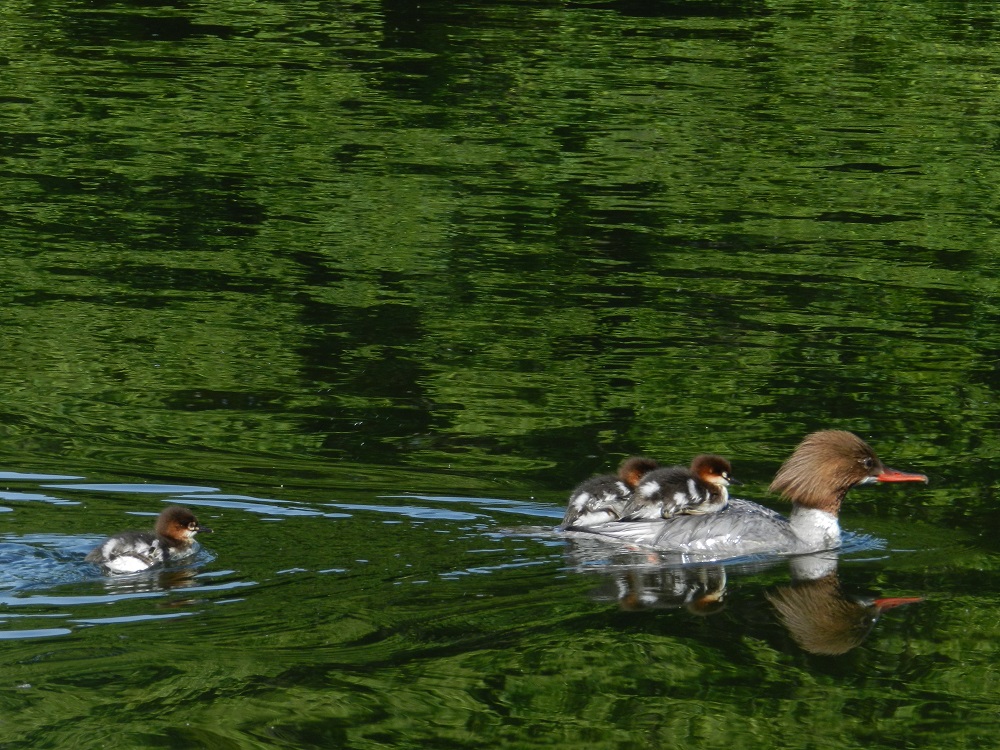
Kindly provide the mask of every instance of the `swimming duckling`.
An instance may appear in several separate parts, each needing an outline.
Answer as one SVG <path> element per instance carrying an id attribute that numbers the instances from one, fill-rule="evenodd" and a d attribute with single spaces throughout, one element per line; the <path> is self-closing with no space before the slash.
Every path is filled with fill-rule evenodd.
<path id="1" fill-rule="evenodd" d="M 172 563 L 194 554 L 200 548 L 194 537 L 198 532 L 212 533 L 212 529 L 200 525 L 195 515 L 187 508 L 180 506 L 170 506 L 159 514 L 154 531 L 127 531 L 116 534 L 108 538 L 86 556 L 85 561 L 100 565 L 108 573 L 129 573 L 143 571 L 153 567 Z"/>

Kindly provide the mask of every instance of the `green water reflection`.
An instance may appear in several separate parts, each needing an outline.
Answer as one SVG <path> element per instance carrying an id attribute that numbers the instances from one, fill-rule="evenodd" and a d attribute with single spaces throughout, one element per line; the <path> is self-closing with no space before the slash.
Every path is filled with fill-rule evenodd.
<path id="1" fill-rule="evenodd" d="M 0 7 L 0 191 L 4 231 L 0 236 L 0 448 L 5 470 L 79 476 L 91 483 L 201 484 L 250 501 L 210 509 L 217 531 L 192 586 L 149 580 L 150 598 L 53 604 L 29 596 L 97 596 L 106 586 L 72 567 L 78 549 L 160 507 L 160 496 L 46 489 L 11 479 L 11 489 L 47 493 L 71 504 L 3 497 L 0 580 L 9 582 L 0 616 L 2 663 L 0 744 L 11 747 L 342 747 L 435 746 L 980 747 L 994 745 L 998 438 L 997 96 L 998 15 L 991 3 L 686 2 L 464 3 L 157 3 L 11 1 Z M 486 533 L 558 516 L 567 488 L 635 451 L 682 463 L 701 450 L 729 455 L 754 500 L 802 434 L 826 426 L 861 432 L 890 464 L 931 475 L 922 492 L 858 492 L 845 511 L 844 526 L 887 540 L 887 548 L 841 564 L 844 589 L 927 600 L 886 614 L 863 644 L 840 657 L 808 655 L 777 623 L 764 594 L 789 578 L 783 567 L 741 576 L 725 611 L 706 618 L 683 611 L 626 612 L 591 595 L 598 576 L 568 569 L 562 546 Z M 468 500 L 431 502 L 426 517 L 364 509 L 405 504 L 407 492 Z M 313 515 L 277 514 L 284 502 Z"/>

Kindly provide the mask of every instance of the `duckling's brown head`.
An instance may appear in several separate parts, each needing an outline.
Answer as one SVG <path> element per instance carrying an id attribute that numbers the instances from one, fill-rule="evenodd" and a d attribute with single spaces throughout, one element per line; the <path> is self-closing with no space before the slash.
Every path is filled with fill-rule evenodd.
<path id="1" fill-rule="evenodd" d="M 155 530 L 158 535 L 179 543 L 192 544 L 195 534 L 200 532 L 212 533 L 212 529 L 200 525 L 195 515 L 187 508 L 180 506 L 168 506 L 158 517 Z"/>
<path id="2" fill-rule="evenodd" d="M 619 477 L 629 488 L 634 489 L 646 473 L 659 468 L 659 464 L 655 460 L 638 456 L 634 456 L 624 460 L 620 466 L 618 472 Z"/>
<path id="3" fill-rule="evenodd" d="M 691 473 L 698 477 L 703 481 L 709 484 L 724 487 L 735 481 L 732 475 L 732 467 L 728 460 L 720 456 L 709 454 L 705 454 L 694 457 L 690 467 Z"/>

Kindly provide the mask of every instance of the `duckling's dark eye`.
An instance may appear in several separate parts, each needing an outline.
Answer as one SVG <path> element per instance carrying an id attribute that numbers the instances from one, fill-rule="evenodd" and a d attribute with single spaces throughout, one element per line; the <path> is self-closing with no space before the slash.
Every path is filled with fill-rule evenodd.
<path id="1" fill-rule="evenodd" d="M 868 457 L 868 458 L 863 459 L 862 463 L 865 469 L 868 470 L 872 469 L 874 465 L 874 462 L 872 458 Z"/>
<path id="2" fill-rule="evenodd" d="M 199 527 L 198 526 L 197 522 L 193 521 L 188 524 L 189 531 L 190 530 L 195 530 Z"/>

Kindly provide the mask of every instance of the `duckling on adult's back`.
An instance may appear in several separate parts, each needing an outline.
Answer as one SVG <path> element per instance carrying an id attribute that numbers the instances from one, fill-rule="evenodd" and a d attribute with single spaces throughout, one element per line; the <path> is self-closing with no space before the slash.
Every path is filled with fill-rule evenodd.
<path id="1" fill-rule="evenodd" d="M 585 481 L 575 488 L 571 494 L 561 526 L 565 528 L 587 528 L 620 518 L 622 509 L 631 496 L 633 490 L 645 474 L 659 467 L 656 461 L 642 457 L 631 457 L 624 460 L 620 466 L 617 475 L 602 475 L 593 477 Z"/>
<path id="2" fill-rule="evenodd" d="M 665 519 L 684 514 L 702 514 L 718 512 L 728 505 L 728 493 L 727 488 L 732 480 L 732 468 L 728 460 L 717 455 L 703 454 L 694 458 L 690 467 L 676 466 L 658 469 L 645 474 L 640 481 L 622 511 L 620 520 L 631 521 Z"/>
<path id="3" fill-rule="evenodd" d="M 181 506 L 170 506 L 160 513 L 153 531 L 125 531 L 108 538 L 86 556 L 85 561 L 100 565 L 103 570 L 110 573 L 133 573 L 178 561 L 195 553 L 199 547 L 194 538 L 198 532 L 211 533 L 212 529 L 200 525 L 194 514 L 188 509 Z"/>

